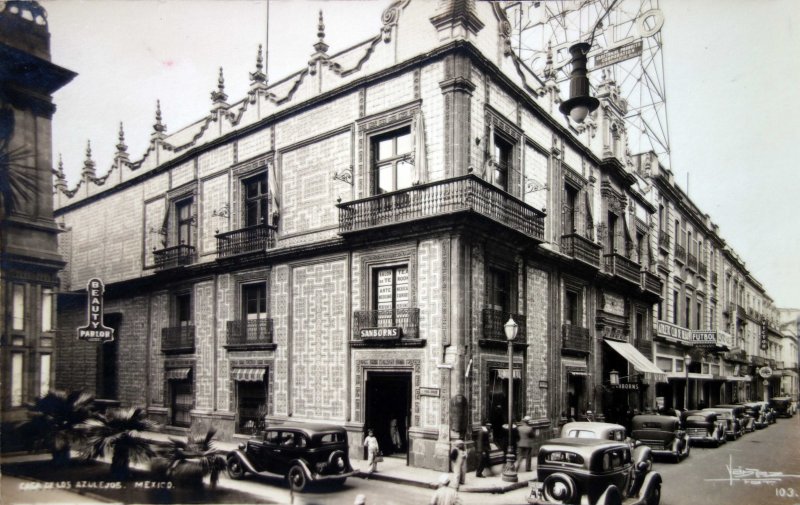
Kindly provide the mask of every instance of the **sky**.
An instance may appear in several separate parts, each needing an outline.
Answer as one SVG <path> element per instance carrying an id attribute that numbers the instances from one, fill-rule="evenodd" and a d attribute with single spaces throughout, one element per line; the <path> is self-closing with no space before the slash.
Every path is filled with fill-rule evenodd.
<path id="1" fill-rule="evenodd" d="M 795 148 L 800 136 L 792 121 L 799 116 L 800 60 L 793 51 L 800 47 L 800 2 L 793 0 L 660 0 L 665 19 L 662 32 L 672 170 L 681 187 L 688 190 L 690 197 L 720 228 L 721 235 L 737 253 L 779 307 L 800 307 L 800 216 L 795 201 L 800 189 L 800 170 L 795 168 Z M 89 139 L 98 175 L 104 175 L 111 165 L 120 122 L 124 122 L 125 138 L 132 160 L 140 159 L 146 148 L 154 120 L 156 99 L 160 99 L 163 121 L 171 133 L 207 115 L 211 105 L 210 92 L 216 90 L 219 67 L 223 67 L 229 104 L 245 97 L 259 44 L 266 44 L 266 1 L 39 0 L 48 12 L 53 62 L 78 73 L 76 78 L 53 97 L 58 108 L 53 123 L 54 164 L 61 152 L 70 188 L 78 181 Z M 269 79 L 273 82 L 305 66 L 316 41 L 318 10 L 323 9 L 329 52 L 335 53 L 378 33 L 381 13 L 389 0 L 311 1 L 271 0 L 269 16 Z"/>

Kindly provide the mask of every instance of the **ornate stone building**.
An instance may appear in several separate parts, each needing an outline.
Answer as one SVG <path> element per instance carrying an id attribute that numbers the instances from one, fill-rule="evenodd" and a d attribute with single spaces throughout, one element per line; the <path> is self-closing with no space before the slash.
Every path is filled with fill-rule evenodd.
<path id="1" fill-rule="evenodd" d="M 77 75 L 50 62 L 50 36 L 44 9 L 35 2 L 8 1 L 0 3 L 0 151 L 2 203 L 0 210 L 0 371 L 0 406 L 3 422 L 16 421 L 25 417 L 24 405 L 51 389 L 54 365 L 57 273 L 64 265 L 57 246 L 58 229 L 53 217 L 51 122 L 55 109 L 51 95 Z"/>
<path id="2" fill-rule="evenodd" d="M 121 128 L 112 169 L 99 177 L 89 150 L 80 182 L 71 190 L 62 176 L 56 181 L 60 251 L 69 264 L 62 276 L 57 384 L 63 388 L 83 388 L 126 405 L 143 405 L 172 432 L 215 425 L 224 437 L 242 436 L 267 423 L 325 421 L 347 427 L 356 459 L 365 428 L 373 428 L 387 449 L 391 422 L 400 427 L 403 451 L 411 465 L 445 469 L 451 440 L 471 435 L 484 418 L 498 427 L 506 421 L 509 386 L 513 384 L 515 417 L 533 416 L 541 440 L 555 435 L 561 423 L 592 411 L 624 423 L 630 411 L 654 406 L 657 385 L 668 377 L 652 363 L 654 308 L 660 297 L 655 236 L 657 210 L 626 147 L 623 102 L 613 81 L 605 80 L 598 92 L 601 108 L 580 126 L 557 112 L 561 99 L 553 76 L 537 79 L 510 50 L 510 25 L 498 3 L 398 0 L 387 8 L 376 36 L 341 52 L 329 52 L 321 13 L 309 61 L 283 81 L 268 83 L 259 53 L 248 96 L 229 103 L 221 70 L 208 116 L 169 134 L 158 106 L 149 147 L 140 159 L 131 161 Z M 105 281 L 105 324 L 115 330 L 115 340 L 103 344 L 78 340 L 70 330 L 84 324 L 88 279 Z M 504 325 L 511 317 L 519 328 L 509 365 Z"/>

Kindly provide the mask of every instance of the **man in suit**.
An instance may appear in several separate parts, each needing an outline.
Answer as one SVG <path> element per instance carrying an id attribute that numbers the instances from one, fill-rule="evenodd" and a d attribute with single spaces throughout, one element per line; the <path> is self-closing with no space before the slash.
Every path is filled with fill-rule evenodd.
<path id="1" fill-rule="evenodd" d="M 479 457 L 479 461 L 476 473 L 476 477 L 483 478 L 483 473 L 484 469 L 488 469 L 491 474 L 490 451 L 490 437 L 491 423 L 484 421 L 477 434 L 476 447 Z"/>
<path id="2" fill-rule="evenodd" d="M 534 446 L 534 429 L 532 426 L 532 421 L 530 416 L 525 416 L 517 428 L 517 435 L 518 439 L 517 446 L 517 453 L 516 470 L 519 471 L 524 457 L 525 458 L 526 466 L 526 472 L 531 472 L 531 457 L 532 449 Z"/>

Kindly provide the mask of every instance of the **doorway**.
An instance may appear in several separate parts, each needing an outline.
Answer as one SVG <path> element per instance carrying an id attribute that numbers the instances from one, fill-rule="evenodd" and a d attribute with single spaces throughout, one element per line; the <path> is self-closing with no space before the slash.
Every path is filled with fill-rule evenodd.
<path id="1" fill-rule="evenodd" d="M 412 376 L 411 372 L 375 372 L 367 372 L 365 403 L 365 430 L 372 429 L 384 456 L 407 457 L 408 451 L 408 432 L 411 415 L 411 388 Z"/>

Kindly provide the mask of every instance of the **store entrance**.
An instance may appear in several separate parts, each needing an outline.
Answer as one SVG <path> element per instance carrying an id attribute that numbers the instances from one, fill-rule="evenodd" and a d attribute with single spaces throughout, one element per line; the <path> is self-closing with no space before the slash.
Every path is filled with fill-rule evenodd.
<path id="1" fill-rule="evenodd" d="M 408 432 L 411 408 L 411 372 L 376 372 L 367 373 L 365 403 L 365 430 L 372 429 L 384 456 L 406 457 L 408 450 Z"/>

